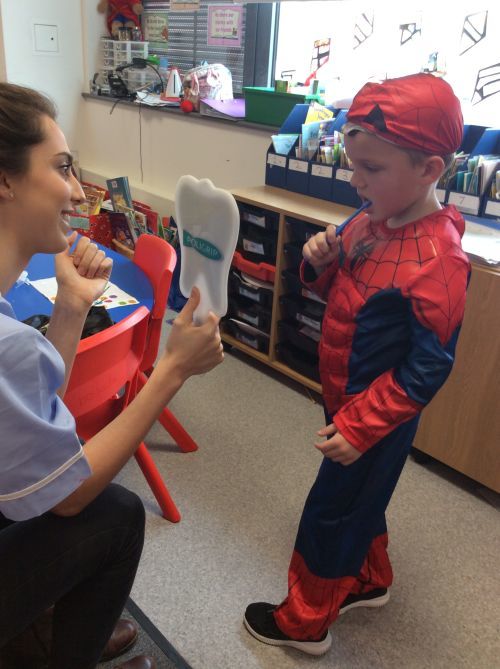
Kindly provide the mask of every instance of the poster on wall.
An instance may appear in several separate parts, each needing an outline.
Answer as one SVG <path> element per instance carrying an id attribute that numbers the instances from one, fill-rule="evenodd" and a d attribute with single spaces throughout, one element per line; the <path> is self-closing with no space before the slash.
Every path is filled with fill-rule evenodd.
<path id="1" fill-rule="evenodd" d="M 167 12 L 157 12 L 144 14 L 142 19 L 143 25 L 144 40 L 150 42 L 152 47 L 166 47 L 168 40 L 168 16 Z"/>
<path id="2" fill-rule="evenodd" d="M 240 47 L 242 42 L 242 17 L 243 7 L 232 5 L 210 5 L 208 8 L 208 31 L 207 44 L 210 46 Z"/>

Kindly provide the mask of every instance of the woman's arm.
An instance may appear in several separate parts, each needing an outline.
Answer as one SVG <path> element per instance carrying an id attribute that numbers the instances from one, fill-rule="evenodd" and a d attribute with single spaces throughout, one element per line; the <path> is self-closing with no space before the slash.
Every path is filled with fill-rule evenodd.
<path id="1" fill-rule="evenodd" d="M 87 479 L 70 495 L 52 509 L 55 514 L 66 516 L 75 515 L 97 496 L 116 475 L 133 454 L 162 410 L 189 377 L 193 375 L 207 372 L 223 360 L 223 353 L 217 317 L 211 313 L 207 322 L 200 326 L 195 326 L 192 321 L 194 312 L 199 302 L 199 292 L 196 288 L 181 313 L 175 321 L 163 355 L 143 389 L 125 410 L 113 421 L 85 444 L 84 449 L 87 460 L 92 470 L 92 475 Z"/>

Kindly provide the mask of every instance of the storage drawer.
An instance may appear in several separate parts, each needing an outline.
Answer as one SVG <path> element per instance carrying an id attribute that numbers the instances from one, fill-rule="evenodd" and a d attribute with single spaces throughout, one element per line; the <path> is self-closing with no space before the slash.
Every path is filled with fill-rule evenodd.
<path id="1" fill-rule="evenodd" d="M 318 356 L 318 346 L 320 333 L 307 326 L 298 324 L 297 322 L 283 320 L 278 322 L 278 332 L 280 341 L 291 344 L 300 350 L 310 355 L 314 356 Z"/>
<path id="2" fill-rule="evenodd" d="M 304 286 L 301 280 L 298 272 L 293 269 L 287 269 L 282 272 L 282 277 L 288 292 L 294 293 L 300 296 L 320 303 L 321 304 L 325 305 L 325 303 L 321 298 Z"/>
<path id="3" fill-rule="evenodd" d="M 286 261 L 287 267 L 292 268 L 296 268 L 297 272 L 302 262 L 303 258 L 302 252 L 303 244 L 299 242 L 290 242 L 285 244 L 284 244 L 283 248 Z"/>
<path id="4" fill-rule="evenodd" d="M 231 319 L 229 319 L 224 321 L 223 328 L 232 336 L 240 342 L 254 349 L 263 353 L 268 354 L 269 350 L 269 336 L 248 325 L 237 323 Z"/>
<path id="5" fill-rule="evenodd" d="M 275 264 L 276 258 L 277 236 L 273 233 L 267 233 L 258 229 L 253 226 L 244 226 L 240 232 L 239 245 L 239 249 L 244 258 L 253 262 L 263 262 Z"/>
<path id="6" fill-rule="evenodd" d="M 274 265 L 262 262 L 255 263 L 244 258 L 239 251 L 235 251 L 233 258 L 233 266 L 251 276 L 267 282 L 274 283 L 276 269 Z"/>
<path id="7" fill-rule="evenodd" d="M 240 203 L 239 205 L 240 217 L 242 222 L 247 223 L 263 230 L 276 233 L 278 231 L 279 219 L 279 213 L 271 211 L 245 204 Z"/>
<path id="8" fill-rule="evenodd" d="M 303 245 L 308 239 L 324 229 L 323 227 L 294 218 L 290 217 L 286 217 L 285 222 L 288 233 L 288 239 L 292 242 L 297 242 Z"/>
<path id="9" fill-rule="evenodd" d="M 306 377 L 320 384 L 320 380 L 317 356 L 310 355 L 296 348 L 292 345 L 284 343 L 279 343 L 276 347 L 278 358 L 292 369 Z"/>
<path id="10" fill-rule="evenodd" d="M 270 332 L 271 318 L 271 309 L 266 309 L 243 297 L 233 298 L 235 297 L 229 297 L 228 315 L 248 323 L 258 329 L 268 333 Z"/>
<path id="11" fill-rule="evenodd" d="M 246 278 L 238 272 L 233 270 L 229 276 L 229 294 L 244 297 L 262 306 L 268 307 L 272 307 L 273 295 L 273 284 L 267 282 L 267 286 L 259 285 L 265 282 L 252 282 L 250 278 Z"/>
<path id="12" fill-rule="evenodd" d="M 321 331 L 321 325 L 324 314 L 324 305 L 298 296 L 294 294 L 287 294 L 280 297 L 280 303 L 288 319 L 292 319 L 304 325 L 306 325 L 319 332 Z"/>

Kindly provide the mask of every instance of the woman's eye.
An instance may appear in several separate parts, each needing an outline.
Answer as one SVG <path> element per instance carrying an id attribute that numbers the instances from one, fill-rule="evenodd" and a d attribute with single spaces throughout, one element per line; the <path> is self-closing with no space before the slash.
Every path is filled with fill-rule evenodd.
<path id="1" fill-rule="evenodd" d="M 71 172 L 71 167 L 73 166 L 69 163 L 65 164 L 60 166 L 60 170 L 62 171 L 65 176 L 70 176 Z"/>

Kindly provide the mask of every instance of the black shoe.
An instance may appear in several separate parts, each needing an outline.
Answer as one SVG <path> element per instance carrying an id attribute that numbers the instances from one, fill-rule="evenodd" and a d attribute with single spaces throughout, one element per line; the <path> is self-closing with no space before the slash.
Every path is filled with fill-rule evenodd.
<path id="1" fill-rule="evenodd" d="M 344 601 L 339 610 L 339 616 L 351 609 L 359 607 L 365 607 L 374 608 L 383 606 L 390 600 L 390 594 L 387 588 L 377 588 L 363 594 L 353 595 L 355 594 L 349 594 Z"/>
<path id="2" fill-rule="evenodd" d="M 276 624 L 273 613 L 276 605 L 261 602 L 251 604 L 247 607 L 244 618 L 244 624 L 248 631 L 258 640 L 265 643 L 276 646 L 286 646 L 294 648 L 311 655 L 321 655 L 327 652 L 331 648 L 332 638 L 328 629 L 320 639 L 316 640 L 294 640 L 283 633 Z"/>

